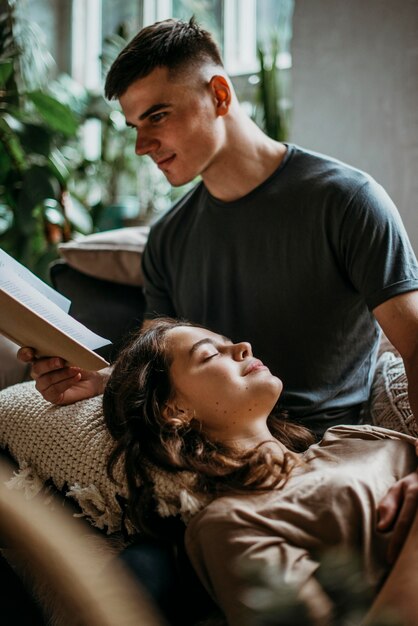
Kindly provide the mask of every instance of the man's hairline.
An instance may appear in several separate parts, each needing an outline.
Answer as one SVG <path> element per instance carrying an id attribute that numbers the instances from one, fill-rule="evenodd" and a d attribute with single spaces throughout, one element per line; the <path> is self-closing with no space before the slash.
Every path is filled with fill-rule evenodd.
<path id="1" fill-rule="evenodd" d="M 202 71 L 196 77 L 196 85 L 201 80 L 202 84 L 209 85 L 212 78 L 218 75 L 222 76 L 228 80 L 228 76 L 223 66 L 212 62 L 206 62 L 208 63 L 193 64 L 194 63 L 180 65 L 180 66 L 171 68 L 167 65 L 158 65 L 153 68 L 146 74 L 133 79 L 127 86 L 123 92 L 114 95 L 111 100 L 120 99 L 136 82 L 144 79 L 151 75 L 156 69 L 168 69 L 168 80 L 173 82 L 175 81 L 182 82 L 177 78 L 187 76 L 190 78 L 191 71 L 189 72 L 187 68 L 197 67 L 195 68 Z"/>

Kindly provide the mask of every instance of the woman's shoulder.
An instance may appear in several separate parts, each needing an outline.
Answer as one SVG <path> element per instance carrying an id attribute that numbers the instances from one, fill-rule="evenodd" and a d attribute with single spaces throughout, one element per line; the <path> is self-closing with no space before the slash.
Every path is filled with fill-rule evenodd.
<path id="1" fill-rule="evenodd" d="M 226 532 L 231 528 L 235 529 L 239 526 L 250 526 L 253 524 L 255 515 L 260 503 L 260 499 L 271 497 L 271 492 L 252 492 L 254 493 L 236 494 L 228 494 L 216 498 L 208 504 L 198 513 L 191 519 L 187 526 L 187 535 L 192 536 L 208 530 Z"/>
<path id="2" fill-rule="evenodd" d="M 324 444 L 338 440 L 343 439 L 378 440 L 387 439 L 404 441 L 413 445 L 415 444 L 415 438 L 410 435 L 381 427 L 366 424 L 364 425 L 345 425 L 333 426 L 326 431 L 320 443 L 320 444 Z"/>

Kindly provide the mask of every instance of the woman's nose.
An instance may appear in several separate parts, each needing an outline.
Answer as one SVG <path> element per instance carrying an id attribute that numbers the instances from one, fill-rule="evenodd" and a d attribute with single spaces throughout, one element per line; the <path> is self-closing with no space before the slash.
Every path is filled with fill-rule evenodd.
<path id="1" fill-rule="evenodd" d="M 250 343 L 246 342 L 241 342 L 234 344 L 234 355 L 237 360 L 243 360 L 248 357 L 253 355 L 252 354 L 252 347 Z"/>

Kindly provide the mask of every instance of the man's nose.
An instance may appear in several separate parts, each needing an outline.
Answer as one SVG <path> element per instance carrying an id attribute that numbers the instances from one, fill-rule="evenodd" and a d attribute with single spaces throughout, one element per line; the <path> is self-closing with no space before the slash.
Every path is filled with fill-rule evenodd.
<path id="1" fill-rule="evenodd" d="M 137 132 L 135 147 L 135 153 L 139 156 L 146 155 L 155 150 L 158 145 L 158 141 L 154 138 L 148 137 L 144 135 Z"/>
<path id="2" fill-rule="evenodd" d="M 243 360 L 248 357 L 253 355 L 252 354 L 252 347 L 250 343 L 246 342 L 241 342 L 234 344 L 234 355 L 237 360 Z"/>

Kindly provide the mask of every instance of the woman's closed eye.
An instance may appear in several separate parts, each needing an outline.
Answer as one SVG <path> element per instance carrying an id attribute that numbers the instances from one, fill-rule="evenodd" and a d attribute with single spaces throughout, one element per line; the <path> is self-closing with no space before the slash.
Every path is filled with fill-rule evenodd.
<path id="1" fill-rule="evenodd" d="M 206 362 L 219 355 L 221 353 L 217 352 L 213 352 L 215 353 L 208 354 L 203 356 L 202 361 L 205 362 Z"/>

